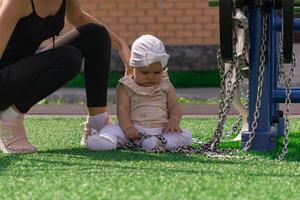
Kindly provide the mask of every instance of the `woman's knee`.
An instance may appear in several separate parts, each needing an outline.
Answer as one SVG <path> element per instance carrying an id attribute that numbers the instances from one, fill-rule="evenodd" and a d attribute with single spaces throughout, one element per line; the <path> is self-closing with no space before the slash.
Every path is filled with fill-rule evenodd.
<path id="1" fill-rule="evenodd" d="M 86 35 L 87 39 L 92 43 L 90 44 L 98 44 L 96 45 L 106 49 L 109 50 L 108 48 L 111 48 L 111 39 L 108 30 L 103 26 L 99 24 L 91 23 L 84 25 L 83 26 L 79 28 L 79 32 L 80 32 Z"/>
<path id="2" fill-rule="evenodd" d="M 75 47 L 71 46 L 63 46 L 57 48 L 59 52 L 62 56 L 62 62 L 64 62 L 64 67 L 68 68 L 68 69 L 73 75 L 77 75 L 80 72 L 82 64 L 82 55 L 80 51 L 80 50 Z"/>

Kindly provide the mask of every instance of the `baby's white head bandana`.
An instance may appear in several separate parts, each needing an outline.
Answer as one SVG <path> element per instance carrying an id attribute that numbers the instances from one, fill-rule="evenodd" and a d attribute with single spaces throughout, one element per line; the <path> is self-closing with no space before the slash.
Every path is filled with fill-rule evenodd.
<path id="1" fill-rule="evenodd" d="M 138 67 L 146 67 L 153 63 L 158 62 L 160 62 L 163 68 L 167 67 L 168 60 L 170 56 L 166 53 L 164 45 L 159 39 L 151 35 L 144 35 L 140 37 L 133 43 L 131 51 L 130 66 L 137 68 Z"/>

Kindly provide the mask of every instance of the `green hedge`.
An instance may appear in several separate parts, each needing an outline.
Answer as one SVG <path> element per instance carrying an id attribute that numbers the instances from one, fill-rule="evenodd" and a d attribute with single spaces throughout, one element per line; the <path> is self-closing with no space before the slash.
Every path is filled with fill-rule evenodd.
<path id="1" fill-rule="evenodd" d="M 218 87 L 219 85 L 219 72 L 217 71 L 169 71 L 168 73 L 171 81 L 175 87 Z M 66 85 L 66 87 L 84 87 L 84 75 L 81 73 L 75 78 Z M 119 72 L 111 72 L 110 74 L 109 83 L 109 87 L 116 87 L 118 81 L 123 75 L 123 73 Z"/>

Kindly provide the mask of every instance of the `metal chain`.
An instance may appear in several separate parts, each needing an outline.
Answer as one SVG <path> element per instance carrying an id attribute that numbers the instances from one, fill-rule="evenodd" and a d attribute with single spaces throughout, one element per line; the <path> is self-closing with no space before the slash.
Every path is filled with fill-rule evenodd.
<path id="1" fill-rule="evenodd" d="M 262 91 L 264 78 L 265 65 L 266 57 L 265 53 L 266 53 L 267 32 L 268 25 L 267 21 L 268 19 L 268 15 L 267 13 L 263 13 L 263 23 L 261 41 L 261 45 L 260 64 L 259 68 L 258 87 L 258 93 L 256 99 L 256 103 L 255 107 L 254 118 L 251 125 L 252 130 L 251 130 L 249 138 L 245 145 L 243 149 L 243 151 L 248 151 L 251 146 L 252 142 L 255 137 L 256 133 L 255 132 L 258 125 L 258 121 L 260 113 L 259 112 L 261 104 Z"/>
<path id="2" fill-rule="evenodd" d="M 219 110 L 219 114 L 218 116 L 219 120 L 218 124 L 220 124 L 222 120 L 222 115 L 224 112 L 224 108 L 226 107 L 226 103 L 225 101 L 226 97 L 225 93 L 226 87 L 226 80 L 225 82 L 228 73 L 230 72 L 232 73 L 231 68 L 225 73 L 225 65 L 222 60 L 220 50 L 219 51 L 217 56 L 219 69 L 220 71 L 220 93 Z"/>
<path id="3" fill-rule="evenodd" d="M 147 150 L 137 145 L 132 142 L 123 146 L 119 147 L 119 149 L 133 149 L 147 152 L 156 153 L 170 152 L 171 153 L 183 153 L 188 155 L 195 154 L 202 154 L 206 156 L 213 157 L 227 157 L 231 155 L 228 155 L 234 152 L 233 150 L 210 150 L 209 146 L 203 145 L 204 144 L 198 141 L 198 146 L 192 147 L 194 146 L 180 146 L 175 148 L 171 148 L 167 146 L 167 141 L 163 135 L 150 135 L 144 132 L 139 132 L 139 137 L 142 139 L 146 139 L 151 137 L 155 137 L 159 140 L 161 141 L 161 146 L 153 148 L 154 149 Z"/>
<path id="4" fill-rule="evenodd" d="M 279 67 L 278 82 L 278 86 L 283 86 L 286 84 L 281 82 L 283 82 L 283 81 L 287 79 L 287 75 L 284 68 L 284 64 L 283 60 L 281 56 L 279 56 Z M 282 51 L 283 45 L 282 47 L 283 43 L 282 40 L 282 36 L 281 34 L 279 38 L 280 40 L 279 47 L 280 51 Z M 277 52 L 281 55 L 282 52 L 281 52 Z"/>
<path id="5" fill-rule="evenodd" d="M 220 91 L 220 101 L 219 105 L 220 109 L 219 114 L 219 119 L 216 130 L 215 131 L 212 138 L 208 143 L 205 144 L 210 145 L 211 150 L 216 149 L 217 149 L 218 146 L 223 133 L 225 123 L 227 118 L 227 114 L 230 110 L 235 93 L 236 89 L 237 89 L 242 78 L 241 73 L 243 66 L 247 64 L 246 55 L 246 47 L 245 45 L 242 54 L 237 56 L 235 52 L 233 63 L 231 63 L 230 68 L 225 74 L 224 72 L 225 64 L 222 62 L 221 57 L 219 51 L 218 54 L 218 63 L 219 65 L 221 78 L 220 83 L 221 90 Z M 233 127 L 233 131 L 237 130 L 242 119 L 240 119 Z M 235 77 L 235 81 L 233 84 L 231 79 L 232 79 L 234 75 L 233 72 L 234 68 L 236 71 Z M 240 28 L 242 28 L 239 23 L 234 24 Z M 226 94 L 225 96 L 225 92 L 226 90 Z M 247 27 L 242 27 L 245 28 Z M 227 82 L 225 81 L 228 80 Z"/>
<path id="6" fill-rule="evenodd" d="M 236 72 L 236 76 L 235 81 L 232 85 L 232 87 L 228 93 L 228 94 L 225 99 L 224 107 L 220 109 L 218 125 L 217 124 L 217 128 L 214 133 L 213 138 L 206 144 L 210 144 L 211 151 L 212 150 L 216 150 L 220 142 L 220 139 L 222 136 L 225 122 L 227 118 L 227 114 L 229 111 L 231 107 L 235 92 L 239 85 L 239 84 L 241 77 L 241 68 L 235 63 L 241 63 L 240 60 L 244 59 L 244 53 L 237 58 L 235 57 L 233 64 L 235 66 Z M 221 98 L 221 102 L 223 101 Z"/>
<path id="7" fill-rule="evenodd" d="M 232 125 L 231 130 L 226 132 L 225 135 L 229 136 L 230 135 L 240 132 L 241 128 L 242 128 L 241 125 L 242 120 L 242 116 L 241 113 L 238 117 L 237 121 Z"/>
<path id="8" fill-rule="evenodd" d="M 243 119 L 242 120 L 242 116 L 243 115 L 239 114 L 237 121 L 232 125 L 231 130 L 225 133 L 226 136 L 231 135 L 237 133 L 239 133 L 240 132 L 242 128 L 241 123 Z M 243 66 L 247 64 L 245 64 L 246 60 L 246 56 L 245 52 L 247 51 L 243 50 L 243 54 L 238 58 L 239 62 L 238 68 L 243 69 Z M 248 94 L 246 97 L 246 102 L 244 103 L 244 107 L 247 108 L 248 108 Z M 240 76 L 240 82 L 244 79 L 243 74 L 242 76 L 242 72 Z"/>
<path id="9" fill-rule="evenodd" d="M 225 135 L 229 136 L 230 135 L 237 133 L 239 133 L 240 132 L 242 128 L 241 123 L 243 119 L 242 120 L 242 116 L 241 113 L 238 117 L 237 121 L 232 125 L 231 130 L 225 133 Z M 239 67 L 241 70 L 243 65 L 244 66 L 246 59 L 245 54 L 245 50 L 242 55 L 238 58 L 239 63 L 237 67 Z M 239 81 L 241 82 L 243 79 L 242 72 L 241 75 L 237 76 L 241 79 Z M 248 100 L 246 100 L 245 104 L 244 102 L 244 107 L 247 108 Z"/>
<path id="10" fill-rule="evenodd" d="M 249 48 L 249 44 L 248 40 L 249 38 L 248 23 L 244 21 L 243 20 L 247 19 L 244 14 L 245 11 L 241 11 L 240 9 L 236 9 L 235 12 L 237 12 L 233 15 L 235 16 L 234 20 L 234 24 L 235 28 L 233 29 L 235 33 L 236 40 L 235 41 L 235 45 L 239 45 L 237 44 L 241 42 L 238 41 L 237 29 L 243 29 L 244 33 L 245 31 L 245 36 L 243 42 L 242 40 L 243 45 L 243 49 L 240 55 L 238 55 L 238 65 L 233 67 L 238 67 L 242 70 L 246 69 L 244 68 L 249 68 L 249 64 L 246 57 L 246 52 L 248 52 Z M 225 132 L 225 135 L 230 135 L 241 131 L 242 127 L 241 125 L 242 119 L 243 121 L 242 115 L 239 115 L 237 120 L 232 126 L 230 131 Z M 245 78 L 242 73 L 240 77 L 240 82 Z M 228 85 L 227 88 L 231 88 L 232 87 Z"/>
<path id="11" fill-rule="evenodd" d="M 219 107 L 220 109 L 219 114 L 219 118 L 221 117 L 220 113 L 223 112 L 223 108 L 225 107 L 225 101 L 224 103 L 225 97 L 225 74 L 224 76 L 225 70 L 225 66 L 223 62 L 222 61 L 221 56 L 221 52 L 219 49 L 217 56 L 218 65 L 220 73 L 220 98 Z"/>
<path id="12" fill-rule="evenodd" d="M 279 156 L 279 160 L 283 160 L 288 152 L 288 148 L 289 140 L 288 141 L 289 133 L 289 117 L 290 113 L 291 95 L 291 81 L 293 77 L 296 64 L 296 60 L 295 53 L 293 53 L 293 59 L 291 65 L 290 70 L 287 77 L 286 76 L 285 85 L 285 95 L 286 93 L 285 106 L 286 110 L 285 115 L 285 119 L 284 138 L 284 145 Z M 281 53 L 281 60 L 283 60 L 283 56 Z"/>

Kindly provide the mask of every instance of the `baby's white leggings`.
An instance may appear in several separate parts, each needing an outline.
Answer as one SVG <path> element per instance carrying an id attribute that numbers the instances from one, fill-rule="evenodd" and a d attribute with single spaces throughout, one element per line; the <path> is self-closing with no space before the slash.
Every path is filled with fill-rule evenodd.
<path id="1" fill-rule="evenodd" d="M 161 146 L 161 142 L 154 135 L 163 135 L 167 142 L 167 148 L 175 148 L 179 146 L 187 146 L 191 145 L 192 139 L 192 134 L 186 129 L 182 129 L 182 133 L 176 132 L 162 132 L 162 128 L 145 128 L 134 125 L 138 130 L 144 132 L 149 135 L 153 135 L 153 137 L 151 137 L 134 141 L 134 143 L 146 150 L 146 151 Z M 131 143 L 131 140 L 125 135 L 121 129 L 118 124 L 113 124 L 111 125 L 107 125 L 102 128 L 99 132 L 88 137 L 87 142 L 87 147 L 92 150 L 99 151 L 104 151 L 116 149 L 117 147 L 121 147 L 127 144 Z"/>

